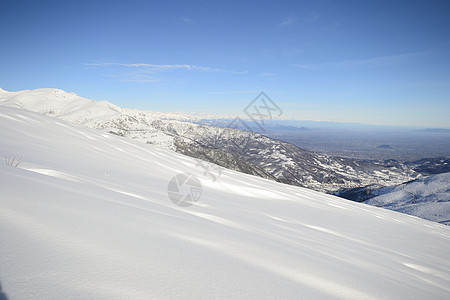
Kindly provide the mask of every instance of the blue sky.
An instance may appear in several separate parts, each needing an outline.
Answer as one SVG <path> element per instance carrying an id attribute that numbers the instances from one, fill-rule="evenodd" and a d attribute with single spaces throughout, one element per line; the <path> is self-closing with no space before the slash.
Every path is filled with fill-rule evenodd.
<path id="1" fill-rule="evenodd" d="M 266 92 L 284 112 L 284 116 L 297 119 L 381 124 L 450 127 L 450 0 L 427 0 L 423 1 L 136 1 L 3 1 L 0 10 L 0 87 L 9 91 L 47 87 L 59 88 L 96 100 L 106 100 L 123 107 L 164 111 L 209 112 L 237 115 L 262 91 Z"/>

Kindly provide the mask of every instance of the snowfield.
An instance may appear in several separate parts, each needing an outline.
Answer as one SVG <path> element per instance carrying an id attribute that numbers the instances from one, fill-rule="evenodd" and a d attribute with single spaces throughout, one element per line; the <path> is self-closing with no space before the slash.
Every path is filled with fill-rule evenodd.
<path id="1" fill-rule="evenodd" d="M 0 154 L 23 162 L 15 168 L 2 161 L 0 168 L 0 280 L 2 291 L 9 299 L 445 299 L 450 297 L 450 227 L 399 213 L 345 200 L 340 198 L 224 169 L 213 181 L 196 160 L 167 150 L 73 124 L 23 109 L 0 106 Z M 202 183 L 202 193 L 196 204 L 188 207 L 177 206 L 168 199 L 167 187 L 172 178 L 181 173 L 190 173 Z"/>
<path id="2" fill-rule="evenodd" d="M 367 204 L 373 205 L 400 212 L 421 217 L 425 219 L 441 223 L 441 224 L 450 225 L 450 172 L 431 176 L 393 187 L 382 188 L 374 192 L 381 194 L 364 202 Z"/>

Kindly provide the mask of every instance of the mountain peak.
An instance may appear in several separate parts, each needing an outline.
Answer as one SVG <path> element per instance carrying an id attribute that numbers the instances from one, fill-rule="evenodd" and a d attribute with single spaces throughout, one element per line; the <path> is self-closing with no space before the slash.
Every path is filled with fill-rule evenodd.
<path id="1" fill-rule="evenodd" d="M 18 107 L 52 116 L 58 116 L 70 114 L 74 114 L 78 115 L 78 119 L 87 111 L 92 111 L 94 110 L 104 115 L 106 113 L 114 114 L 118 113 L 114 109 L 105 110 L 104 105 L 89 99 L 84 98 L 79 96 L 74 93 L 70 93 L 60 89 L 54 88 L 39 88 L 41 89 L 19 91 L 17 92 L 8 92 L 2 93 L 0 90 L 0 104 L 8 106 Z"/>

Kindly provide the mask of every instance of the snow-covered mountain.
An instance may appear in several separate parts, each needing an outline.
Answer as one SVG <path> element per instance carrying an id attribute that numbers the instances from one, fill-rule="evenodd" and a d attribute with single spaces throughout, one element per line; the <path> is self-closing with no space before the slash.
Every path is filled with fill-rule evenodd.
<path id="1" fill-rule="evenodd" d="M 422 174 L 427 175 L 431 175 L 450 172 L 450 156 L 443 156 L 445 157 L 427 158 L 422 158 L 422 159 L 406 163 L 409 167 Z"/>
<path id="2" fill-rule="evenodd" d="M 346 200 L 299 187 L 291 186 L 225 169 L 215 181 L 208 177 L 195 159 L 163 149 L 84 127 L 22 109 L 0 106 L 0 149 L 6 163 L 0 164 L 0 295 L 14 299 L 326 299 L 447 299 L 450 292 L 450 227 L 403 214 Z M 201 184 L 201 195 L 196 204 L 188 207 L 177 206 L 169 200 L 168 188 L 178 174 L 191 173 Z"/>
<path id="3" fill-rule="evenodd" d="M 238 171 L 291 184 L 331 193 L 339 190 L 365 186 L 372 184 L 390 185 L 403 183 L 419 177 L 418 173 L 401 163 L 394 161 L 382 162 L 333 157 L 318 154 L 304 150 L 296 146 L 255 133 L 229 128 L 208 126 L 182 121 L 189 117 L 178 114 L 168 114 L 120 108 L 105 101 L 97 102 L 79 97 L 79 96 L 56 89 L 40 89 L 32 91 L 10 92 L 0 91 L 0 105 L 17 107 L 57 117 L 70 122 L 94 128 L 169 149 Z"/>
<path id="4" fill-rule="evenodd" d="M 400 183 L 416 178 L 418 174 L 404 165 L 396 161 L 382 162 L 333 157 L 317 154 L 300 148 L 294 145 L 270 138 L 260 134 L 227 128 L 220 128 L 176 121 L 155 121 L 153 125 L 164 132 L 169 132 L 183 138 L 188 145 L 195 146 L 200 153 L 207 149 L 219 149 L 227 152 L 258 167 L 281 182 L 310 188 L 318 191 L 333 192 L 343 188 L 359 186 L 364 186 L 375 183 L 385 185 Z M 180 146 L 176 144 L 176 149 L 183 154 L 184 145 Z"/>
<path id="5" fill-rule="evenodd" d="M 450 173 L 444 173 L 442 174 L 430 176 L 407 183 L 392 187 L 387 187 L 373 190 L 372 195 L 378 195 L 366 201 L 364 203 L 376 206 L 416 216 L 443 224 L 450 225 Z"/>

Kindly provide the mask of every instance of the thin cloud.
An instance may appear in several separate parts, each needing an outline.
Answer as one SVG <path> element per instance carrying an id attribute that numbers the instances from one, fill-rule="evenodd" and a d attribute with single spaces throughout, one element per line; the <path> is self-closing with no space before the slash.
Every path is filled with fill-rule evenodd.
<path id="1" fill-rule="evenodd" d="M 170 64 L 162 65 L 142 63 L 132 63 L 128 64 L 122 63 L 85 63 L 82 65 L 90 66 L 105 67 L 114 66 L 134 68 L 145 68 L 156 71 L 173 70 L 179 69 L 198 71 L 210 72 L 211 71 L 220 71 L 219 69 L 200 66 L 195 65 L 183 64 Z"/>
<path id="2" fill-rule="evenodd" d="M 163 80 L 157 79 L 122 79 L 118 81 L 123 82 L 133 82 L 144 83 L 155 82 L 159 82 Z"/>
<path id="3" fill-rule="evenodd" d="M 278 25 L 281 26 L 287 26 L 296 24 L 298 21 L 298 19 L 294 17 L 291 16 L 286 18 Z"/>
<path id="4" fill-rule="evenodd" d="M 261 91 L 255 90 L 248 90 L 244 91 L 225 91 L 213 92 L 210 94 L 251 94 L 258 93 Z"/>
<path id="5" fill-rule="evenodd" d="M 277 74 L 269 72 L 265 72 L 263 73 L 262 73 L 259 75 L 267 77 L 274 76 Z"/>
<path id="6" fill-rule="evenodd" d="M 412 59 L 420 56 L 424 54 L 424 52 L 417 52 L 415 53 L 408 53 L 396 55 L 375 57 L 374 58 L 359 60 L 348 60 L 336 62 L 316 64 L 294 64 L 294 66 L 305 69 L 316 70 L 336 68 L 361 67 L 359 66 L 381 66 L 397 64 L 404 63 Z"/>
<path id="7" fill-rule="evenodd" d="M 193 20 L 189 18 L 184 17 L 180 19 L 187 25 L 189 25 L 193 24 Z"/>
<path id="8" fill-rule="evenodd" d="M 231 71 L 232 74 L 240 75 L 245 74 L 249 73 L 247 72 L 249 71 Z"/>
<path id="9" fill-rule="evenodd" d="M 151 82 L 166 81 L 168 77 L 163 75 L 163 73 L 178 71 L 191 72 L 211 72 L 233 74 L 246 74 L 247 71 L 240 72 L 220 69 L 216 68 L 195 65 L 185 64 L 160 64 L 138 63 L 99 62 L 95 62 L 93 63 L 83 63 L 83 65 L 91 69 L 94 68 L 100 68 L 103 72 L 103 76 L 115 78 L 120 82 Z"/>
<path id="10" fill-rule="evenodd" d="M 142 83 L 157 82 L 162 81 L 162 80 L 151 75 L 151 73 L 147 72 L 134 71 L 130 72 L 118 72 L 117 71 L 113 72 L 105 73 L 106 72 L 101 73 L 102 76 L 114 79 L 114 81 L 119 82 L 135 82 Z"/>
<path id="11" fill-rule="evenodd" d="M 314 11 L 310 11 L 305 13 L 300 16 L 291 16 L 285 17 L 283 21 L 277 25 L 282 26 L 287 26 L 294 25 L 300 23 L 312 23 L 317 22 L 320 18 L 320 14 Z"/>

